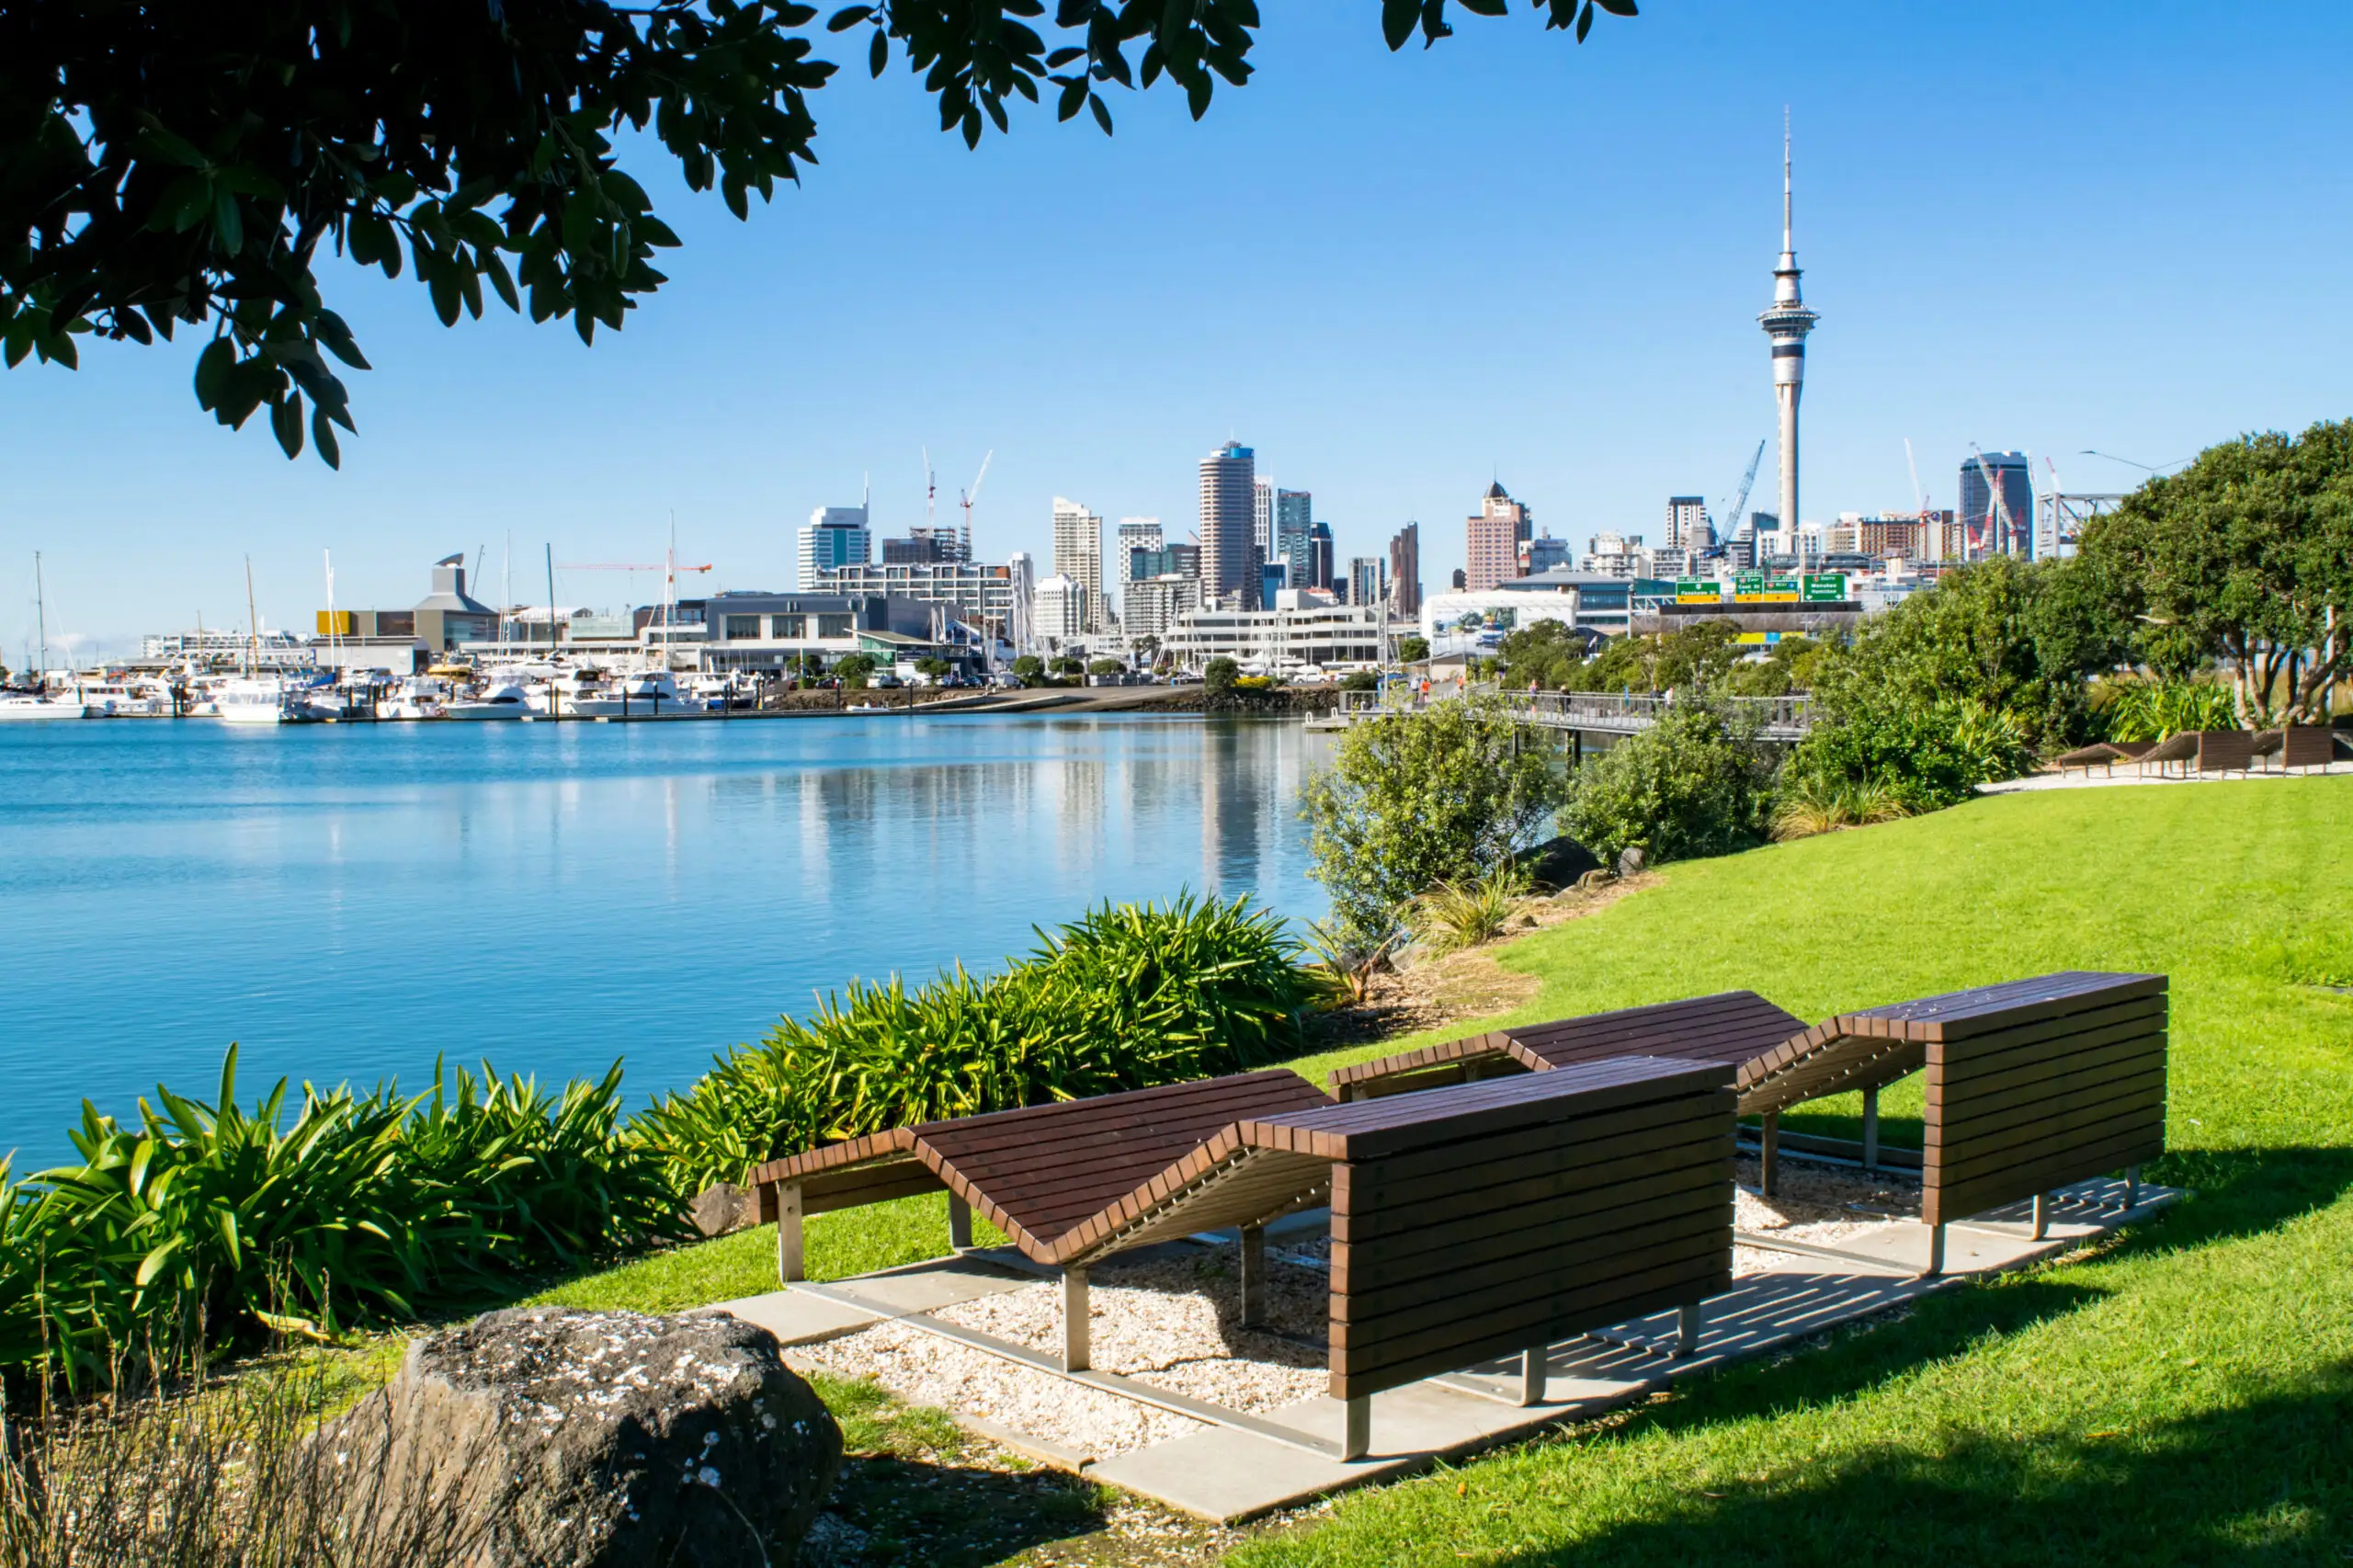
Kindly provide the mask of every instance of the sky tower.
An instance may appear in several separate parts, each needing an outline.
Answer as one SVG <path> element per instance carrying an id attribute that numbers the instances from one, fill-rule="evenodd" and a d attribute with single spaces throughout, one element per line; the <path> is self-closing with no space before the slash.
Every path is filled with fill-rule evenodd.
<path id="1" fill-rule="evenodd" d="M 1792 235 L 1790 133 L 1785 108 L 1784 166 L 1784 242 L 1775 272 L 1774 303 L 1758 316 L 1759 323 L 1770 338 L 1774 386 L 1779 417 L 1779 519 L 1788 549 L 1794 552 L 1799 521 L 1799 406 L 1803 382 L 1804 340 L 1820 317 L 1802 303 Z"/>

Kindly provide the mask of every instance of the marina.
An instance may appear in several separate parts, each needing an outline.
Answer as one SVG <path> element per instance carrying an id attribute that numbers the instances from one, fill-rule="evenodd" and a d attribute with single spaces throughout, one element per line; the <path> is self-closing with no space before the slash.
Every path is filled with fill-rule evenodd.
<path id="1" fill-rule="evenodd" d="M 0 1155 L 15 1150 L 19 1173 L 64 1158 L 84 1098 L 121 1118 L 159 1083 L 210 1099 L 233 1039 L 247 1096 L 281 1076 L 422 1086 L 438 1057 L 560 1081 L 626 1060 L 631 1102 L 692 1081 L 712 1056 L 855 977 L 922 979 L 957 960 L 983 971 L 1034 945 L 1034 933 L 1100 901 L 1250 892 L 1288 915 L 1320 915 L 1295 803 L 1302 773 L 1322 744 L 1293 722 L 1145 716 L 893 715 L 881 723 L 853 713 L 790 723 L 23 723 L 0 728 L 0 909 L 11 956 L 0 1043 L 11 1092 L 0 1105 Z"/>

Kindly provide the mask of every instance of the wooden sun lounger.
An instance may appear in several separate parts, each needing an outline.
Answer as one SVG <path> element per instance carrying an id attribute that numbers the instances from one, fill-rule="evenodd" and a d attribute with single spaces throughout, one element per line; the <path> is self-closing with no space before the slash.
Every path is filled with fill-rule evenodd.
<path id="1" fill-rule="evenodd" d="M 1266 1072 L 898 1130 L 769 1163 L 751 1175 L 779 1228 L 780 1272 L 800 1278 L 803 1213 L 904 1193 L 916 1173 L 993 1218 L 1029 1258 L 1062 1269 L 1066 1372 L 1089 1366 L 1087 1266 L 1112 1253 L 1206 1230 L 1240 1227 L 1244 1323 L 1262 1312 L 1267 1222 L 1324 1201 L 1332 1205 L 1331 1391 L 1347 1406 L 1343 1459 L 1369 1452 L 1370 1395 L 1439 1372 L 1518 1351 L 1524 1403 L 1543 1399 L 1546 1346 L 1558 1340 L 1673 1307 L 1681 1312 L 1678 1355 L 1696 1346 L 1699 1303 L 1731 1285 L 1734 1119 L 1732 1069 L 1725 1065 L 1620 1056 L 1360 1104 L 1335 1104 L 1288 1071 Z"/>
<path id="2" fill-rule="evenodd" d="M 1923 1154 L 1924 1220 L 1932 1228 L 1930 1273 L 1940 1271 L 1945 1224 L 2022 1199 L 2035 1199 L 2037 1235 L 2048 1219 L 2043 1193 L 2118 1168 L 2135 1181 L 2139 1164 L 2163 1152 L 2167 990 L 2164 976 L 2069 971 L 1838 1016 L 1811 1028 L 1749 992 L 1506 1029 L 1340 1069 L 1331 1078 L 1343 1099 L 1414 1090 L 1445 1074 L 1543 1072 L 1615 1039 L 1641 1039 L 1643 1054 L 1735 1064 L 1738 1113 L 1760 1118 L 1760 1187 L 1769 1195 L 1777 1187 L 1780 1112 L 1805 1101 L 1853 1090 L 1864 1095 L 1864 1140 L 1852 1149 L 1867 1169 L 1878 1166 L 1878 1091 L 1916 1071 L 1927 1073 Z"/>

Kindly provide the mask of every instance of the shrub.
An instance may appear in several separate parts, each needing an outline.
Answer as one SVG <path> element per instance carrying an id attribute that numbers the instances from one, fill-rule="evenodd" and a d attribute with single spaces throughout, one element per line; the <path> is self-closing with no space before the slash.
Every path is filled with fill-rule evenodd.
<path id="1" fill-rule="evenodd" d="M 1430 658 L 1429 645 L 1427 640 L 1417 635 L 1409 635 L 1401 639 L 1398 645 L 1398 656 L 1401 662 L 1407 664 L 1418 663 Z"/>
<path id="2" fill-rule="evenodd" d="M 1028 684 L 1033 684 L 1042 678 L 1045 673 L 1045 664 L 1041 658 L 1033 654 L 1022 654 L 1014 659 L 1010 667 L 1010 674 Z"/>
<path id="3" fill-rule="evenodd" d="M 1728 712 L 1700 701 L 1671 707 L 1654 726 L 1616 744 L 1580 771 L 1561 815 L 1561 830 L 1613 867 L 1628 848 L 1640 848 L 1649 863 L 1727 852 L 1754 844 L 1760 836 L 1768 794 L 1770 766 L 1751 734 Z"/>
<path id="4" fill-rule="evenodd" d="M 824 996 L 806 1020 L 784 1017 L 760 1043 L 734 1048 L 688 1090 L 663 1096 L 635 1119 L 634 1133 L 668 1161 L 673 1187 L 684 1196 L 719 1180 L 739 1181 L 750 1165 L 816 1144 L 906 1124 L 1246 1070 L 1299 1047 L 1299 1016 L 1313 991 L 1298 964 L 1299 947 L 1271 913 L 1184 894 L 1165 905 L 1104 905 L 1040 939 L 1040 948 L 997 976 L 980 980 L 960 968 L 912 991 L 896 978 Z"/>
<path id="5" fill-rule="evenodd" d="M 1526 873 L 1514 862 L 1505 862 L 1480 877 L 1442 883 L 1421 893 L 1413 905 L 1410 920 L 1417 939 L 1436 952 L 1446 952 L 1476 946 L 1504 934 L 1529 888 Z"/>
<path id="6" fill-rule="evenodd" d="M 2094 710 L 2111 741 L 2163 741 L 2178 733 L 2238 728 L 2237 699 L 2228 687 L 2204 681 L 2133 678 L 2101 683 L 2092 693 Z"/>
<path id="7" fill-rule="evenodd" d="M 1104 657 L 1093 660 L 1086 666 L 1087 673 L 1093 676 L 1116 676 L 1124 673 L 1127 667 L 1120 659 Z"/>
<path id="8" fill-rule="evenodd" d="M 1331 767 L 1310 777 L 1302 795 L 1311 828 L 1312 875 L 1330 892 L 1336 916 L 1370 930 L 1385 928 L 1415 896 L 1442 882 L 1482 876 L 1533 841 L 1562 798 L 1562 781 L 1548 750 L 1527 743 L 1491 702 L 1472 699 L 1384 716 L 1354 725 L 1341 735 Z"/>
<path id="9" fill-rule="evenodd" d="M 42 1361 L 70 1378 L 104 1369 L 112 1351 L 153 1337 L 246 1343 L 278 1332 L 313 1334 L 483 1301 L 504 1279 L 605 1256 L 678 1233 L 677 1210 L 656 1157 L 619 1136 L 620 1065 L 597 1085 L 575 1083 L 552 1100 L 526 1080 L 438 1071 L 433 1090 L 404 1100 L 391 1085 L 364 1096 L 309 1089 L 288 1125 L 283 1080 L 248 1113 L 235 1103 L 236 1050 L 226 1054 L 218 1101 L 208 1105 L 161 1088 L 130 1128 L 88 1108 L 73 1139 L 82 1161 L 10 1186 L 0 1171 L 0 1364 Z"/>
<path id="10" fill-rule="evenodd" d="M 1380 686 L 1379 676 L 1369 671 L 1353 671 L 1344 676 L 1338 683 L 1340 689 L 1351 692 L 1370 692 L 1378 690 Z"/>
<path id="11" fill-rule="evenodd" d="M 1220 656 L 1209 660 L 1203 669 L 1203 681 L 1209 691 L 1214 693 L 1233 690 L 1240 676 L 1240 665 L 1229 657 Z"/>
<path id="12" fill-rule="evenodd" d="M 1387 963 L 1390 954 L 1407 933 L 1394 917 L 1368 926 L 1336 912 L 1328 922 L 1309 924 L 1307 946 L 1319 960 L 1312 972 L 1320 999 L 1331 1006 L 1363 1002 L 1370 994 L 1373 977 Z"/>
<path id="13" fill-rule="evenodd" d="M 1897 790 L 1879 780 L 1824 779 L 1809 776 L 1796 777 L 1777 800 L 1771 820 L 1771 837 L 1785 841 L 1843 829 L 1890 822 L 1914 813 Z"/>
<path id="14" fill-rule="evenodd" d="M 848 688 L 865 688 L 879 667 L 878 660 L 870 655 L 860 653 L 848 654 L 835 663 L 832 668 Z"/>

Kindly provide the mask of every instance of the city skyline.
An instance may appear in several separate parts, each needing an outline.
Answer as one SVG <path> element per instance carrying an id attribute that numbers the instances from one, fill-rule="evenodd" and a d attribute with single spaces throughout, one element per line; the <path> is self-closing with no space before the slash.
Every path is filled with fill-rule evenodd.
<path id="1" fill-rule="evenodd" d="M 1461 564 L 1459 519 L 1498 471 L 1556 537 L 1655 532 L 1662 497 L 1699 494 L 1720 510 L 1776 413 L 1756 359 L 1756 275 L 1771 267 L 1773 138 L 1792 104 L 1804 166 L 1808 282 L 1836 327 L 1811 347 L 1802 517 L 1913 509 L 1903 441 L 1912 439 L 1930 506 L 1950 508 L 1972 445 L 2053 459 L 2068 490 L 2129 490 L 2142 473 L 2083 448 L 2160 467 L 2234 434 L 2343 414 L 2353 309 L 2336 284 L 2349 227 L 2333 149 L 2353 124 L 2323 64 L 2353 38 L 2353 19 L 2329 7 L 2206 17 L 2196 33 L 2127 5 L 1980 9 L 1964 19 L 1829 4 L 1808 15 L 1803 59 L 1785 59 L 1786 20 L 1699 2 L 1609 29 L 1581 50 L 1513 22 L 1467 21 L 1439 48 L 1391 57 L 1355 12 L 1275 18 L 1255 79 L 1196 125 L 1155 94 L 1126 103 L 1113 141 L 1030 117 L 976 155 L 936 136 L 904 82 L 829 87 L 824 165 L 742 226 L 669 182 L 646 182 L 687 245 L 664 258 L 674 283 L 596 348 L 497 316 L 445 332 L 412 285 L 334 279 L 376 370 L 353 378 L 358 426 L 340 475 L 278 459 L 265 431 L 216 429 L 188 396 L 192 343 L 151 351 L 85 343 L 78 374 L 26 367 L 0 375 L 0 631 L 11 664 L 32 620 L 31 551 L 45 552 L 53 624 L 67 640 L 243 621 L 245 555 L 268 623 L 306 627 L 333 550 L 341 602 L 397 602 L 425 562 L 461 551 L 494 589 L 510 533 L 517 599 L 551 542 L 558 561 L 658 561 L 676 511 L 681 557 L 719 563 L 709 587 L 788 588 L 811 512 L 870 494 L 877 540 L 931 523 L 921 452 L 930 448 L 947 503 L 996 449 L 972 521 L 979 559 L 1049 558 L 1053 494 L 1192 532 L 1198 454 L 1232 433 L 1336 525 L 1342 561 L 1372 551 L 1418 519 L 1427 588 Z M 1991 32 L 2027 45 L 1959 121 L 1887 115 L 1887 84 Z M 1074 219 L 1119 266 L 1036 298 L 1017 287 L 1065 243 Z M 1242 187 L 1292 217 L 1272 242 L 1237 249 L 1201 219 L 1231 201 Z M 1472 278 L 1461 235 L 1500 220 L 1515 233 L 1514 261 Z M 658 582 L 610 574 L 558 587 L 578 602 L 658 598 Z M 1697 108 L 1657 124 L 1645 108 L 1668 89 Z M 1236 345 L 1282 377 L 1234 374 Z M 2188 314 L 2203 324 L 2192 339 L 2149 328 Z"/>

